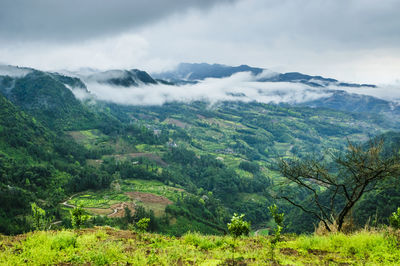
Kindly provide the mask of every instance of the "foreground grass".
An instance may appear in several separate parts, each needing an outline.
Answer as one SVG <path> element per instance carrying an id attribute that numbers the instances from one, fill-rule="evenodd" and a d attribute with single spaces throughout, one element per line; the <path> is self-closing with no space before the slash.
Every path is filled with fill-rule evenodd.
<path id="1" fill-rule="evenodd" d="M 270 264 L 297 265 L 302 265 L 306 264 L 319 265 L 323 264 L 332 265 L 346 264 L 357 265 L 367 264 L 372 265 L 400 265 L 400 259 L 399 241 L 395 236 L 382 232 L 361 232 L 350 235 L 336 234 L 325 236 L 312 236 L 284 237 L 275 250 L 273 261 L 271 255 L 270 242 L 268 237 L 264 236 L 241 238 L 236 240 L 231 237 L 205 236 L 195 233 L 190 233 L 180 238 L 171 237 L 147 233 L 142 234 L 102 227 L 93 229 L 40 232 L 30 233 L 13 237 L 5 236 L 0 236 L 0 265 L 15 265 L 84 264 L 88 263 L 96 265 L 118 264 L 153 265 L 232 265 L 234 257 L 236 265 L 266 265 Z"/>

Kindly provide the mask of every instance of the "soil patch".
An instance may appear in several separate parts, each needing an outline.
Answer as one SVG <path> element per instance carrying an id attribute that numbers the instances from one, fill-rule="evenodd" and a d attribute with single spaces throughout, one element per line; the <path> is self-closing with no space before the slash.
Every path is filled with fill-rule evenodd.
<path id="1" fill-rule="evenodd" d="M 328 254 L 329 252 L 324 250 L 314 249 L 308 249 L 308 251 L 307 249 L 308 253 L 319 256 L 324 256 Z"/>
<path id="2" fill-rule="evenodd" d="M 83 208 L 86 210 L 94 214 L 99 215 L 108 215 L 114 212 L 113 211 L 111 208 Z"/>
<path id="3" fill-rule="evenodd" d="M 136 234 L 128 230 L 107 230 L 106 233 L 111 236 L 118 239 L 136 239 Z"/>
<path id="4" fill-rule="evenodd" d="M 165 197 L 149 193 L 140 192 L 134 191 L 136 192 L 127 192 L 126 195 L 127 195 L 132 199 L 140 201 L 146 203 L 157 203 L 165 205 L 173 204 L 173 202 Z"/>
<path id="5" fill-rule="evenodd" d="M 189 127 L 189 124 L 186 123 L 176 119 L 172 118 L 168 118 L 163 121 L 166 123 L 171 124 L 181 128 L 185 128 Z"/>
<path id="6" fill-rule="evenodd" d="M 125 216 L 125 209 L 126 207 L 130 209 L 131 211 L 131 215 L 133 215 L 135 211 L 135 207 L 133 203 L 125 202 L 120 202 L 122 203 L 118 203 L 111 206 L 111 208 L 113 211 L 112 213 L 108 215 L 108 217 L 115 218 L 115 217 L 119 217 L 120 218 Z"/>
<path id="7" fill-rule="evenodd" d="M 234 259 L 226 259 L 223 265 L 230 265 L 245 266 L 249 264 L 250 264 L 256 260 L 253 258 L 243 259 L 245 258 L 236 258 Z"/>
<path id="8" fill-rule="evenodd" d="M 290 248 L 282 248 L 281 250 L 280 248 L 280 253 L 284 254 L 285 255 L 295 256 L 299 255 L 298 251 L 294 249 Z"/>

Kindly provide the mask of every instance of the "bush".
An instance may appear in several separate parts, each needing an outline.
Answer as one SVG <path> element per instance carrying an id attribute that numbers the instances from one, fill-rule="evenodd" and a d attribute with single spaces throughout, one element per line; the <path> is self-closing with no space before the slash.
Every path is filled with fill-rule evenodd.
<path id="1" fill-rule="evenodd" d="M 243 220 L 244 214 L 239 215 L 235 213 L 231 219 L 231 223 L 229 223 L 227 224 L 230 234 L 236 238 L 242 235 L 248 236 L 250 231 L 250 223 L 246 221 Z"/>
<path id="2" fill-rule="evenodd" d="M 37 230 L 44 230 L 48 229 L 51 223 L 51 218 L 46 218 L 46 212 L 35 203 L 31 203 L 31 207 L 32 215 L 28 217 L 28 220 L 31 220 L 31 223 L 34 229 Z"/>
<path id="3" fill-rule="evenodd" d="M 398 207 L 397 210 L 397 212 L 393 212 L 392 214 L 389 218 L 389 222 L 390 226 L 391 226 L 396 229 L 400 229 L 400 207 Z"/>
<path id="4" fill-rule="evenodd" d="M 278 211 L 278 207 L 274 204 L 268 207 L 270 213 L 274 220 L 276 224 L 276 227 L 274 231 L 274 236 L 271 240 L 271 249 L 270 251 L 272 260 L 274 260 L 274 251 L 277 244 L 280 240 L 282 229 L 283 231 L 284 223 L 283 225 L 284 217 L 284 213 L 279 213 Z"/>
<path id="5" fill-rule="evenodd" d="M 51 243 L 51 249 L 60 250 L 71 248 L 75 248 L 76 246 L 77 239 L 77 235 L 74 234 L 70 232 L 65 231 L 61 231 L 63 232 L 58 233 L 53 239 Z"/>
<path id="6" fill-rule="evenodd" d="M 78 229 L 82 227 L 88 219 L 89 217 L 83 208 L 78 206 L 79 207 L 77 207 L 70 211 L 71 219 L 71 223 L 73 227 L 73 228 Z"/>
<path id="7" fill-rule="evenodd" d="M 135 228 L 138 232 L 143 232 L 147 231 L 148 227 L 149 227 L 150 219 L 151 218 L 144 218 L 140 219 L 137 223 L 136 221 Z"/>

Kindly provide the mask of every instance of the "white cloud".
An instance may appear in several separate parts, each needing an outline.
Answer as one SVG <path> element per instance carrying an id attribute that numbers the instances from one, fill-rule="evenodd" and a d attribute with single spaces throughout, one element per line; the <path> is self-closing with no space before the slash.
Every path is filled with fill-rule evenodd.
<path id="1" fill-rule="evenodd" d="M 87 83 L 88 90 L 94 95 L 96 99 L 126 105 L 160 105 L 167 102 L 177 101 L 182 102 L 190 102 L 200 100 L 206 100 L 212 104 L 221 101 L 240 101 L 247 102 L 256 101 L 266 103 L 278 103 L 282 102 L 293 103 L 303 102 L 329 96 L 331 94 L 302 84 L 287 83 L 261 82 L 255 81 L 256 77 L 247 72 L 242 72 L 227 78 L 220 79 L 210 78 L 196 84 L 180 86 L 154 85 L 127 88 L 107 85 L 94 82 Z M 78 90 L 76 96 L 82 99 L 83 95 Z"/>
<path id="2" fill-rule="evenodd" d="M 22 77 L 30 73 L 31 71 L 30 69 L 14 67 L 15 66 L 1 65 L 0 66 L 0 76 L 20 77 Z"/>
<path id="3" fill-rule="evenodd" d="M 375 88 L 369 87 L 351 87 L 345 88 L 346 91 L 350 93 L 354 93 L 358 94 L 367 95 L 375 97 L 389 101 L 398 102 L 400 102 L 400 80 L 397 80 L 397 81 L 391 84 L 384 84 L 379 86 Z M 341 87 L 332 87 L 332 89 L 339 89 L 343 90 L 343 88 Z"/>

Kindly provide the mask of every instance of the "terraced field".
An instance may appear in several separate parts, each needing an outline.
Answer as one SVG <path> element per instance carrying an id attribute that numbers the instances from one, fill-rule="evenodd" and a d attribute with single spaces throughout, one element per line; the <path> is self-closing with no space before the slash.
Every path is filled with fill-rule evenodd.
<path id="1" fill-rule="evenodd" d="M 80 206 L 87 210 L 90 213 L 96 215 L 105 215 L 109 217 L 123 217 L 124 213 L 124 208 L 127 207 L 134 213 L 136 205 L 140 205 L 149 210 L 153 210 L 156 216 L 161 217 L 165 212 L 165 207 L 176 202 L 178 198 L 187 193 L 182 189 L 168 186 L 158 181 L 142 180 L 123 180 L 118 184 L 114 184 L 114 188 L 100 191 L 85 191 L 87 192 L 77 194 L 68 200 L 64 205 L 67 207 Z"/>

